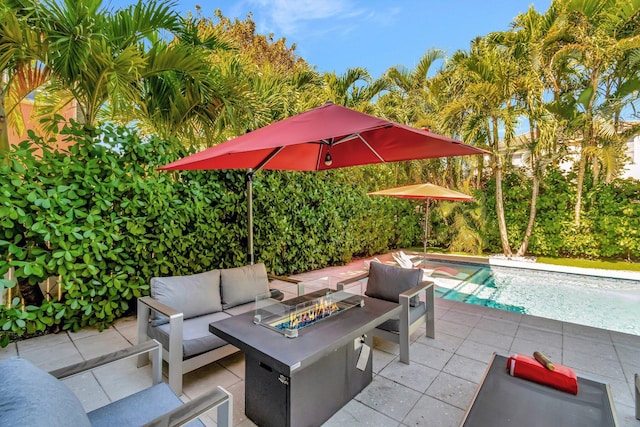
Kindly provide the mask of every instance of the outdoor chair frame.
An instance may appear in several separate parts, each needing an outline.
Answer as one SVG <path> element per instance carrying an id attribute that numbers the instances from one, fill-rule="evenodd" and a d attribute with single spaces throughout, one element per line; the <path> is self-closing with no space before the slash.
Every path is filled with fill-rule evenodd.
<path id="1" fill-rule="evenodd" d="M 184 314 L 149 296 L 145 296 L 137 299 L 137 330 L 138 342 L 144 342 L 150 339 L 147 333 L 147 329 L 152 311 L 165 316 L 169 319 L 169 343 L 168 348 L 162 347 L 162 359 L 167 362 L 167 374 L 169 384 L 176 394 L 182 395 L 183 375 L 240 351 L 235 346 L 228 344 L 189 358 L 184 359 L 183 346 Z M 298 296 L 304 292 L 304 286 L 301 281 L 287 277 L 269 274 L 267 279 L 287 282 L 297 286 Z M 146 355 L 139 355 L 138 360 L 138 368 L 145 365 L 150 361 Z M 273 298 L 280 298 L 284 296 L 279 290 L 270 289 Z"/>
<path id="2" fill-rule="evenodd" d="M 373 336 L 396 343 L 400 345 L 400 361 L 406 364 L 410 364 L 409 346 L 411 342 L 410 335 L 425 324 L 426 333 L 425 335 L 430 338 L 435 338 L 435 301 L 434 286 L 433 282 L 423 281 L 417 286 L 399 294 L 399 302 L 402 308 L 399 320 L 399 331 L 390 331 L 377 328 L 373 329 L 372 334 Z M 412 298 L 420 296 L 422 293 L 425 297 L 426 311 L 411 323 L 411 306 L 410 302 Z M 342 291 L 348 285 L 369 277 L 369 272 L 367 272 L 342 281 L 337 284 L 337 290 Z"/>
<path id="3" fill-rule="evenodd" d="M 636 415 L 636 419 L 640 420 L 640 374 L 635 373 L 634 377 L 635 393 L 635 403 Z"/>
<path id="4" fill-rule="evenodd" d="M 149 422 L 145 426 L 177 426 L 182 425 L 196 418 L 212 408 L 217 407 L 217 426 L 232 427 L 233 400 L 232 395 L 223 388 L 219 386 L 174 409 L 168 411 L 163 415 Z M 48 372 L 53 376 L 60 380 L 92 370 L 125 359 L 137 356 L 150 354 L 152 361 L 152 383 L 154 387 L 162 382 L 162 360 L 161 356 L 162 346 L 157 340 L 150 340 L 131 347 L 71 365 Z M 126 397 L 120 400 L 126 400 Z"/>

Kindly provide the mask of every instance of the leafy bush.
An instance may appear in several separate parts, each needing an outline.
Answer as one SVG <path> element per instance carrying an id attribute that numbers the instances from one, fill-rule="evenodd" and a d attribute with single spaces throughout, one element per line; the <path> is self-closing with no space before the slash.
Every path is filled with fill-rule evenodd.
<path id="1" fill-rule="evenodd" d="M 135 298 L 147 294 L 150 277 L 197 273 L 213 269 L 247 264 L 247 206 L 244 171 L 159 171 L 155 168 L 190 153 L 171 142 L 153 138 L 143 141 L 126 128 L 88 129 L 75 125 L 63 131 L 72 144 L 68 152 L 56 151 L 35 135 L 12 150 L 0 163 L 0 278 L 13 268 L 15 281 L 0 279 L 0 291 L 18 286 L 27 304 L 23 307 L 19 297 L 0 307 L 1 345 L 6 345 L 11 336 L 37 333 L 56 327 L 72 331 L 91 324 L 101 329 L 132 309 Z M 312 173 L 273 171 L 259 171 L 254 178 L 254 225 L 256 261 L 263 261 L 271 272 L 289 274 L 346 263 L 356 256 L 379 254 L 392 248 L 415 246 L 422 243 L 422 205 L 413 201 L 367 196 L 368 190 L 397 184 L 386 165 Z M 538 255 L 640 259 L 640 183 L 633 181 L 622 181 L 587 189 L 582 226 L 573 227 L 573 177 L 549 169 L 541 185 L 537 216 L 530 246 L 531 253 Z M 495 211 L 494 184 L 490 181 L 484 191 L 476 191 L 477 204 L 440 204 L 430 212 L 431 240 L 445 246 L 454 240 L 456 249 L 476 252 L 482 244 L 487 252 L 501 251 Z M 528 178 L 514 172 L 505 174 L 505 211 L 512 244 L 519 243 L 528 219 L 530 190 Z M 63 291 L 42 299 L 40 283 L 54 277 Z"/>
<path id="2" fill-rule="evenodd" d="M 150 277 L 196 273 L 211 269 L 247 264 L 247 208 L 244 171 L 195 171 L 173 172 L 157 171 L 156 167 L 188 154 L 171 142 L 152 138 L 143 142 L 125 128 L 86 129 L 76 125 L 63 131 L 72 144 L 69 152 L 56 151 L 35 135 L 10 152 L 0 167 L 0 276 L 13 268 L 23 296 L 49 277 L 58 278 L 62 299 L 54 295 L 22 308 L 19 298 L 0 308 L 0 321 L 3 333 L 1 345 L 6 345 L 11 334 L 35 333 L 57 326 L 65 330 L 76 330 L 89 324 L 104 328 L 131 309 L 134 299 L 148 293 Z M 269 270 L 279 274 L 288 274 L 347 262 L 355 255 L 378 253 L 415 238 L 415 227 L 396 226 L 398 220 L 418 224 L 409 204 L 401 208 L 385 200 L 373 200 L 363 189 L 341 177 L 341 172 L 304 173 L 259 171 L 254 178 L 255 260 L 265 262 Z M 15 282 L 1 279 L 0 291 L 17 286 Z"/>
<path id="3" fill-rule="evenodd" d="M 573 221 L 575 197 L 572 174 L 565 175 L 556 169 L 550 169 L 546 173 L 540 187 L 540 192 L 537 204 L 537 214 L 529 249 L 529 253 L 540 256 L 561 256 L 587 258 L 612 258 L 632 260 L 640 260 L 640 183 L 632 180 L 616 180 L 613 184 L 588 187 L 584 196 L 585 202 L 580 226 L 576 227 Z M 504 187 L 505 201 L 505 215 L 512 245 L 520 242 L 528 220 L 530 197 L 529 181 L 513 172 L 506 174 Z M 487 212 L 485 233 L 486 248 L 487 252 L 501 252 L 495 205 L 495 185 L 492 181 L 487 187 L 484 196 L 476 197 L 485 207 Z M 587 184 L 592 185 L 589 178 Z"/>

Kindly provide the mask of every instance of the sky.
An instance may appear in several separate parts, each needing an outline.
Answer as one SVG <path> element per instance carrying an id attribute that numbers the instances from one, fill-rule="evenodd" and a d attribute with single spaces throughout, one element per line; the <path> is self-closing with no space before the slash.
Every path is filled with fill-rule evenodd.
<path id="1" fill-rule="evenodd" d="M 244 20 L 248 13 L 252 14 L 258 33 L 265 34 L 273 33 L 275 39 L 286 38 L 288 47 L 295 42 L 296 53 L 321 72 L 344 73 L 348 68 L 363 67 L 375 78 L 380 77 L 389 67 L 401 65 L 412 69 L 429 49 L 436 48 L 446 51 L 448 56 L 460 49 L 468 49 L 472 39 L 496 31 L 508 30 L 514 17 L 532 7 L 542 13 L 548 9 L 552 0 L 244 0 L 236 1 L 222 0 L 216 1 L 178 0 L 175 7 L 180 13 L 194 12 L 199 4 L 205 17 L 212 17 L 214 9 L 220 9 L 224 16 Z M 134 0 L 103 0 L 103 7 L 118 8 L 133 4 Z"/>

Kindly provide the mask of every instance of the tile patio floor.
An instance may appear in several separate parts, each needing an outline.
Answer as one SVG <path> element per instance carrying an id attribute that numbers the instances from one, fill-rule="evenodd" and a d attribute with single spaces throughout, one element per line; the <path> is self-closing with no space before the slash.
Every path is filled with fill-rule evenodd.
<path id="1" fill-rule="evenodd" d="M 423 329 L 414 333 L 410 353 L 411 365 L 398 362 L 398 345 L 376 339 L 373 357 L 374 381 L 323 425 L 332 427 L 359 426 L 457 426 L 472 397 L 492 352 L 530 354 L 535 350 L 542 351 L 554 360 L 573 368 L 580 374 L 611 384 L 620 426 L 639 427 L 640 423 L 635 417 L 633 390 L 633 374 L 640 371 L 640 337 L 542 318 L 436 298 L 436 339 L 425 338 Z M 129 346 L 137 342 L 135 316 L 119 320 L 112 328 L 101 332 L 90 328 L 74 333 L 59 333 L 13 343 L 0 351 L 0 359 L 20 355 L 48 371 Z M 149 366 L 137 370 L 134 358 L 66 380 L 88 411 L 151 385 Z M 189 400 L 218 384 L 224 387 L 234 395 L 234 426 L 255 426 L 244 414 L 244 357 L 237 353 L 217 362 L 185 375 L 183 400 Z M 329 268 L 294 276 L 306 280 L 306 290 L 335 286 L 338 281 L 362 271 L 363 263 L 361 259 L 346 266 Z M 200 418 L 206 425 L 215 426 L 215 410 Z M 293 296 L 293 289 L 280 284 L 287 296 Z"/>

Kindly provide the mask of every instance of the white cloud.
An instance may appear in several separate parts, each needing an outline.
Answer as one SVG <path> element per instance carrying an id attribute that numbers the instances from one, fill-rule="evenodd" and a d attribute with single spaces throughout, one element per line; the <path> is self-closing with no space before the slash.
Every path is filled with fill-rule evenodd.
<path id="1" fill-rule="evenodd" d="M 315 27 L 328 26 L 334 28 L 338 25 L 352 26 L 357 24 L 357 17 L 365 17 L 370 12 L 358 6 L 352 1 L 339 0 L 252 0 L 251 3 L 261 8 L 263 12 L 269 16 L 273 24 L 286 35 L 297 35 L 310 30 L 319 30 L 323 33 L 322 28 Z"/>

